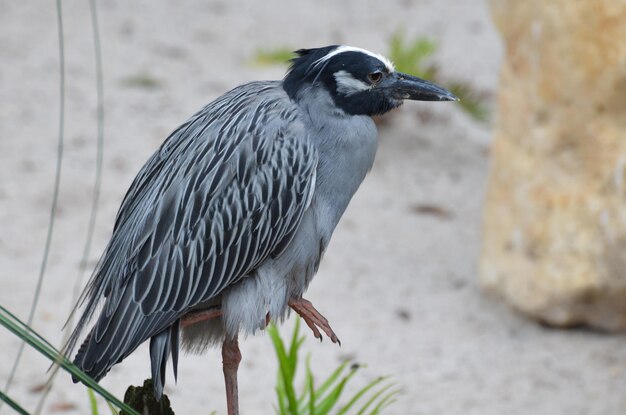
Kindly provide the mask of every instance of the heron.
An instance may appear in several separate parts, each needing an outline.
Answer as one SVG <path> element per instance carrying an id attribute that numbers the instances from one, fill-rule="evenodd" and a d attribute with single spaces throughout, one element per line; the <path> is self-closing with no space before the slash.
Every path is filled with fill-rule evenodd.
<path id="1" fill-rule="evenodd" d="M 237 371 L 241 357 L 237 337 L 262 331 L 270 321 L 283 321 L 292 309 L 301 316 L 316 338 L 321 339 L 323 332 L 334 344 L 340 341 L 325 317 L 303 296 L 319 266 L 334 231 L 349 202 L 372 167 L 377 149 L 377 129 L 372 117 L 386 113 L 400 106 L 404 100 L 433 101 L 457 101 L 453 93 L 428 81 L 397 71 L 391 61 L 382 55 L 358 47 L 335 45 L 297 50 L 283 80 L 257 81 L 238 86 L 206 105 L 171 133 L 136 175 L 120 206 L 110 239 L 78 303 L 84 309 L 66 349 L 71 351 L 91 319 L 96 319 L 75 355 L 74 364 L 98 381 L 148 339 L 155 398 L 160 399 L 165 383 L 167 361 L 171 358 L 175 379 L 180 349 L 198 352 L 221 344 L 228 415 L 238 415 Z"/>

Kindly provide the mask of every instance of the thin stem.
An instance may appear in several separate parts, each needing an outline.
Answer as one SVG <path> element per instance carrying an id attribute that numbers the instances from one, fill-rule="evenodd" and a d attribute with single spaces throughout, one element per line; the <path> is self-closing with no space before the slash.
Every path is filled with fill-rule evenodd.
<path id="1" fill-rule="evenodd" d="M 83 276 L 87 268 L 87 264 L 90 253 L 97 216 L 101 191 L 101 187 L 104 141 L 104 122 L 103 75 L 101 49 L 96 1 L 94 0 L 89 0 L 90 14 L 94 47 L 95 69 L 96 67 L 97 135 L 95 169 L 95 175 L 90 213 L 87 230 L 87 234 L 81 259 L 79 263 L 79 272 L 74 285 L 72 293 L 72 308 L 64 333 L 62 344 L 65 344 L 69 338 L 73 324 L 74 310 L 76 309 L 73 305 L 77 303 Z M 58 372 L 59 366 L 57 361 L 52 369 L 36 408 L 33 415 L 39 415 L 53 386 L 55 377 Z"/>
<path id="2" fill-rule="evenodd" d="M 58 26 L 59 60 L 60 79 L 59 86 L 59 107 L 58 130 L 58 138 L 56 168 L 52 200 L 49 217 L 49 222 L 43 255 L 33 299 L 27 321 L 28 327 L 31 327 L 39 300 L 48 261 L 51 245 L 58 201 L 62 167 L 64 143 L 65 94 L 65 59 L 62 8 L 61 0 L 56 0 L 57 22 Z M 4 389 L 4 393 L 8 394 L 22 356 L 26 344 L 23 340 L 20 345 L 12 368 Z"/>

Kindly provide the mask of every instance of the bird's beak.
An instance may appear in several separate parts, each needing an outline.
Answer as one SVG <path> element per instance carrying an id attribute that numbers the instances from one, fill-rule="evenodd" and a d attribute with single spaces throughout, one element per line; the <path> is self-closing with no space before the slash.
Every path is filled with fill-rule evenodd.
<path id="1" fill-rule="evenodd" d="M 402 73 L 396 72 L 383 81 L 386 85 L 381 85 L 392 98 L 400 100 L 433 101 L 458 101 L 459 99 L 449 91 L 435 84 L 417 77 Z"/>

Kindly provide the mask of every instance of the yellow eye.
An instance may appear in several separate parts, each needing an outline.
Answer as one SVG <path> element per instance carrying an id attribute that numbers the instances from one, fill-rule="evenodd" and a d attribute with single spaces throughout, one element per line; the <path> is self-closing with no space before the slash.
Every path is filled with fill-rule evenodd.
<path id="1" fill-rule="evenodd" d="M 369 81 L 373 84 L 377 84 L 381 80 L 383 76 L 382 72 L 378 71 L 370 73 L 367 76 Z"/>

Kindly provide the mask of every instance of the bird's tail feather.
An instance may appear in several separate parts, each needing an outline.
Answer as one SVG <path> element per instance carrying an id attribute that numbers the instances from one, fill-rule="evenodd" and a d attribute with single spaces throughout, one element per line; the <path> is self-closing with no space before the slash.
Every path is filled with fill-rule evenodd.
<path id="1" fill-rule="evenodd" d="M 177 378 L 177 368 L 180 334 L 179 321 L 151 338 L 150 345 L 150 352 L 152 376 L 154 391 L 154 395 L 157 400 L 161 399 L 165 382 L 167 360 L 172 353 L 174 377 Z"/>
<path id="2" fill-rule="evenodd" d="M 79 309 L 83 308 L 82 314 L 64 346 L 61 353 L 68 358 L 71 354 L 83 331 L 98 309 L 99 305 L 104 301 L 106 289 L 110 284 L 108 274 L 102 271 L 107 259 L 107 252 L 112 249 L 110 243 L 105 252 L 98 262 L 92 273 L 86 286 L 80 295 L 76 303 L 73 307 L 64 325 L 65 328 Z M 108 302 L 110 307 L 112 304 L 111 298 Z M 117 297 L 115 305 L 120 300 Z M 116 268 L 115 272 L 119 272 Z"/>
<path id="3" fill-rule="evenodd" d="M 175 311 L 165 312 L 159 312 L 148 315 L 143 314 L 140 304 L 134 302 L 132 290 L 127 289 L 120 297 L 110 316 L 106 314 L 106 303 L 104 309 L 96 323 L 81 345 L 74 359 L 74 364 L 97 381 L 103 378 L 114 365 L 119 363 L 134 351 L 141 343 L 150 338 L 150 349 L 155 398 L 160 399 L 165 381 L 165 370 L 168 357 L 172 354 L 174 366 L 174 373 L 176 377 L 180 334 L 180 324 Z M 157 333 L 157 327 L 167 327 Z"/>

